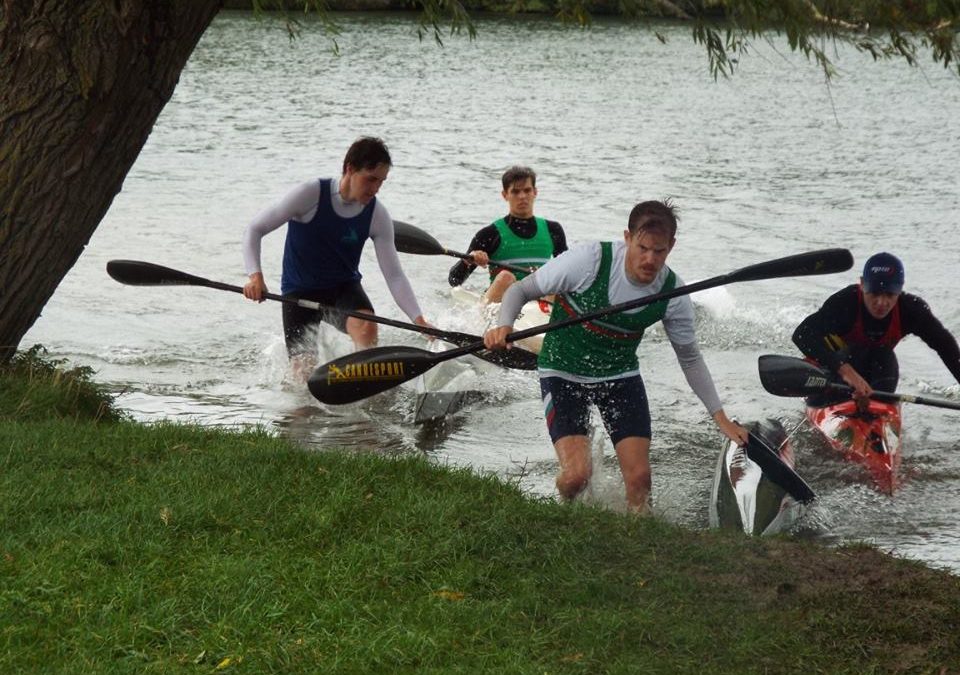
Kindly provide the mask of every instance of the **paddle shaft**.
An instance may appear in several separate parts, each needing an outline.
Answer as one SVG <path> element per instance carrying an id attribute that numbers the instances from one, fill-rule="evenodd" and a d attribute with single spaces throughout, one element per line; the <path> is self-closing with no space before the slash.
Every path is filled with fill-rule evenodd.
<path id="1" fill-rule="evenodd" d="M 268 292 L 264 292 L 261 297 L 289 304 L 294 304 L 306 309 L 317 311 L 331 311 L 338 312 L 351 317 L 371 322 L 418 332 L 440 338 L 451 335 L 449 332 L 425 326 L 394 320 L 374 314 L 349 310 L 327 306 L 314 301 L 284 296 Z M 224 283 L 189 275 L 183 275 L 193 280 L 192 285 L 196 285 L 243 294 L 243 287 Z"/>
<path id="2" fill-rule="evenodd" d="M 917 396 L 906 394 L 897 394 L 881 392 L 874 392 L 875 395 L 879 394 L 885 396 L 896 397 L 899 401 L 917 404 L 954 410 L 960 410 L 960 403 L 941 399 Z"/>
<path id="3" fill-rule="evenodd" d="M 308 384 L 313 395 L 322 402 L 336 404 L 353 402 L 387 390 L 404 382 L 447 360 L 482 350 L 486 346 L 481 339 L 476 342 L 438 353 L 408 349 L 391 352 L 389 348 L 377 348 L 353 353 L 319 366 L 310 377 Z M 827 249 L 787 257 L 756 264 L 720 276 L 565 319 L 513 333 L 506 337 L 507 343 L 629 309 L 635 308 L 713 287 L 741 281 L 830 273 L 848 270 L 852 265 L 852 255 L 847 249 Z"/>
<path id="4" fill-rule="evenodd" d="M 775 355 L 763 355 L 759 361 L 761 382 L 767 390 L 776 395 L 789 396 L 806 396 L 826 391 L 834 391 L 850 395 L 855 390 L 847 384 L 834 381 L 829 371 L 806 360 L 794 357 Z M 887 402 L 905 402 L 960 411 L 960 403 L 949 400 L 882 391 L 874 391 L 869 398 Z"/>
<path id="5" fill-rule="evenodd" d="M 497 267 L 511 271 L 524 273 L 528 274 L 534 271 L 533 268 L 525 267 L 504 262 L 498 262 L 491 260 L 489 263 L 490 266 Z M 471 255 L 454 251 L 444 248 L 443 254 L 450 256 L 459 258 L 468 263 L 476 265 Z"/>
<path id="6" fill-rule="evenodd" d="M 408 223 L 394 220 L 395 234 L 395 246 L 399 252 L 426 255 L 445 255 L 458 258 L 468 263 L 475 264 L 472 255 L 451 250 L 443 246 L 430 234 Z M 512 271 L 526 273 L 530 273 L 532 269 L 508 263 L 491 261 L 491 265 Z"/>
<path id="7" fill-rule="evenodd" d="M 583 314 L 572 316 L 562 320 L 514 332 L 507 336 L 506 341 L 511 342 L 549 331 L 554 330 L 600 318 L 616 313 L 632 309 L 718 286 L 732 282 L 726 278 L 730 275 L 724 275 L 688 285 L 681 286 L 665 292 L 621 303 Z"/>
<path id="8" fill-rule="evenodd" d="M 558 329 L 669 299 L 736 282 L 823 273 L 809 269 L 796 268 L 797 264 L 806 259 L 815 260 L 818 256 L 838 258 L 850 256 L 850 252 L 843 249 L 826 249 L 757 264 L 691 284 L 677 287 L 671 290 L 606 307 L 594 311 L 512 333 L 505 340 L 511 342 L 549 331 Z M 834 268 L 828 271 L 842 271 Z M 790 267 L 791 261 L 795 267 Z"/>
<path id="9" fill-rule="evenodd" d="M 869 398 L 880 401 L 894 403 L 903 402 L 955 410 L 960 410 L 960 402 L 956 402 L 937 398 L 924 397 L 908 394 L 880 391 L 875 390 L 870 394 Z M 836 383 L 830 383 L 826 388 L 832 390 L 850 394 L 854 391 L 852 387 Z"/>
<path id="10" fill-rule="evenodd" d="M 678 287 L 668 291 L 621 303 L 583 314 L 573 316 L 557 321 L 510 333 L 505 339 L 509 343 L 524 339 L 532 336 L 599 318 L 615 313 L 635 308 L 733 282 L 729 274 L 716 277 L 692 284 Z M 433 355 L 436 364 L 448 359 L 471 353 L 485 347 L 483 340 L 478 342 L 442 352 Z"/>
<path id="11" fill-rule="evenodd" d="M 112 260 L 107 263 L 107 271 L 115 279 L 128 285 L 187 285 L 200 286 L 243 294 L 243 287 L 215 281 L 177 270 L 147 262 L 126 260 Z M 475 344 L 475 336 L 464 333 L 457 333 L 426 326 L 393 320 L 375 314 L 330 307 L 310 300 L 288 297 L 266 292 L 261 297 L 277 301 L 296 305 L 314 311 L 333 311 L 362 320 L 426 334 L 457 344 Z M 507 367 L 526 369 L 535 369 L 536 356 L 528 353 L 506 359 L 492 352 L 484 356 L 485 360 Z"/>

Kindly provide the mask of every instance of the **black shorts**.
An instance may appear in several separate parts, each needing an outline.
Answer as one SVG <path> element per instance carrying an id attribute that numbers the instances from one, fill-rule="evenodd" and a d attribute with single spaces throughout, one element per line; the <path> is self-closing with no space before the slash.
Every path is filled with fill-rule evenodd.
<path id="1" fill-rule="evenodd" d="M 312 345 L 306 345 L 306 332 L 309 327 L 324 321 L 345 333 L 348 316 L 340 312 L 327 310 L 310 310 L 291 303 L 283 303 L 283 320 L 284 336 L 288 354 L 292 356 L 313 351 Z M 287 294 L 284 297 L 310 300 L 332 308 L 353 311 L 366 310 L 373 311 L 373 306 L 359 281 L 349 281 L 338 286 L 327 289 Z"/>
<path id="2" fill-rule="evenodd" d="M 600 412 L 606 430 L 614 445 L 624 438 L 631 437 L 651 438 L 651 421 L 648 402 L 643 381 L 640 374 L 626 378 L 592 383 L 578 383 L 558 377 L 542 377 L 540 381 L 542 397 L 548 429 L 552 442 L 556 443 L 560 438 L 573 435 L 588 435 L 591 403 L 595 404 Z"/>

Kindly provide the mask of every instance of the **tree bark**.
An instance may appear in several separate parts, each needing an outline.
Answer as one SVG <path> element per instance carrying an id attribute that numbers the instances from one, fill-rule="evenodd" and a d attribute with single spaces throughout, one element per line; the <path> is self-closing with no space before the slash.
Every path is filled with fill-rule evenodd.
<path id="1" fill-rule="evenodd" d="M 0 9 L 0 365 L 8 360 L 82 251 L 111 204 L 175 86 L 188 57 L 222 5 L 220 0 L 4 0 Z"/>

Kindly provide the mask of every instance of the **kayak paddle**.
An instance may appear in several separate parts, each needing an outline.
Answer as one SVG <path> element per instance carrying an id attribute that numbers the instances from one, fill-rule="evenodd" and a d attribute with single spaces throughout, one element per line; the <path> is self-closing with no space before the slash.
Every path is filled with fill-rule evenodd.
<path id="1" fill-rule="evenodd" d="M 354 402 L 375 395 L 416 377 L 441 362 L 483 349 L 483 340 L 435 354 L 421 349 L 402 347 L 380 347 L 356 352 L 333 360 L 316 368 L 308 380 L 308 388 L 317 399 L 326 404 L 342 404 Z M 618 304 L 581 315 L 511 333 L 506 339 L 510 342 L 631 309 L 722 285 L 738 282 L 784 277 L 824 274 L 845 271 L 852 267 L 853 257 L 848 249 L 834 248 L 794 255 L 748 266 L 729 273 L 653 295 Z"/>
<path id="2" fill-rule="evenodd" d="M 803 503 L 810 503 L 816 499 L 816 495 L 812 489 L 796 471 L 783 461 L 778 452 L 773 449 L 757 434 L 750 430 L 749 441 L 746 446 L 746 453 L 749 459 L 754 462 L 773 483 L 779 486 L 798 502 Z"/>
<path id="3" fill-rule="evenodd" d="M 761 355 L 758 360 L 759 372 L 762 386 L 771 394 L 787 397 L 803 397 L 830 391 L 852 394 L 853 388 L 843 383 L 834 381 L 829 371 L 800 358 L 780 355 Z M 956 410 L 960 410 L 960 402 L 890 392 L 874 391 L 869 398 L 889 402 L 906 402 Z"/>
<path id="4" fill-rule="evenodd" d="M 201 286 L 243 294 L 242 287 L 214 281 L 173 269 L 147 262 L 128 260 L 112 260 L 107 263 L 107 272 L 113 279 L 124 284 L 138 286 L 182 285 Z M 456 345 L 474 345 L 482 338 L 467 333 L 448 331 L 389 319 L 378 315 L 329 307 L 310 300 L 288 297 L 266 292 L 264 298 L 296 305 L 311 310 L 330 310 L 363 320 L 430 335 Z M 477 353 L 477 357 L 503 367 L 525 370 L 536 370 L 537 356 L 525 349 L 512 350 L 484 350 Z"/>
<path id="5" fill-rule="evenodd" d="M 421 255 L 446 255 L 458 258 L 473 264 L 472 256 L 445 248 L 430 234 L 408 223 L 400 221 L 394 221 L 395 237 L 395 246 L 398 252 Z M 491 261 L 491 265 L 508 270 L 526 273 L 531 272 L 530 268 L 504 263 Z"/>

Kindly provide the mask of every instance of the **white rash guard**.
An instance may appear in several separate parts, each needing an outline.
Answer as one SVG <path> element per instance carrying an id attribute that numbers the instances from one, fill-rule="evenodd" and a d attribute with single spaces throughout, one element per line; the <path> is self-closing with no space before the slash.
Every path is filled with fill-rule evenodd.
<path id="1" fill-rule="evenodd" d="M 261 271 L 261 241 L 264 236 L 286 224 L 290 219 L 308 223 L 315 215 L 320 197 L 320 180 L 312 180 L 295 187 L 277 202 L 261 211 L 247 226 L 243 240 L 243 257 L 247 275 Z M 368 237 L 373 241 L 378 264 L 395 303 L 412 321 L 423 314 L 408 279 L 402 269 L 395 246 L 393 220 L 379 199 L 374 208 Z M 365 207 L 361 203 L 344 201 L 339 192 L 340 180 L 332 183 L 331 198 L 334 211 L 342 217 L 349 218 L 358 215 Z"/>
<path id="2" fill-rule="evenodd" d="M 593 284 L 600 266 L 601 250 L 599 241 L 577 245 L 548 262 L 523 280 L 510 286 L 503 299 L 498 317 L 498 326 L 512 326 L 526 301 L 557 293 L 583 292 Z M 711 415 L 723 408 L 709 370 L 697 344 L 693 304 L 688 295 L 670 298 L 662 324 L 689 385 Z M 638 285 L 629 280 L 625 272 L 625 243 L 614 242 L 608 289 L 610 304 L 619 304 L 658 293 L 666 280 L 668 269 L 665 265 L 654 281 L 646 285 Z M 586 382 L 603 381 L 551 370 L 541 370 L 541 376 L 557 376 L 569 380 Z M 682 280 L 676 276 L 676 287 L 683 286 Z M 626 313 L 641 311 L 642 306 Z"/>

